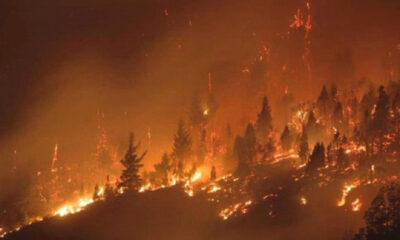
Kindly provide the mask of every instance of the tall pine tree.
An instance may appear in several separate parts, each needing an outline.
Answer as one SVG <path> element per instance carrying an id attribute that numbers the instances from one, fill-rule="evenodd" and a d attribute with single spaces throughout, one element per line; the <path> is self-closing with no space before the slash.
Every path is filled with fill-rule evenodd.
<path id="1" fill-rule="evenodd" d="M 299 156 L 302 161 L 305 162 L 308 160 L 309 154 L 309 150 L 308 139 L 307 132 L 305 130 L 303 130 L 300 138 L 299 149 Z M 302 128 L 304 129 L 304 127 Z"/>
<path id="2" fill-rule="evenodd" d="M 264 96 L 262 104 L 262 108 L 260 114 L 259 112 L 255 126 L 255 127 L 257 134 L 263 143 L 267 140 L 269 135 L 272 130 L 272 121 L 271 110 L 268 101 L 268 97 Z"/>
<path id="3" fill-rule="evenodd" d="M 282 149 L 285 151 L 291 150 L 290 149 L 292 144 L 292 140 L 288 126 L 286 125 L 282 133 L 280 138 L 281 142 Z"/>
<path id="4" fill-rule="evenodd" d="M 178 176 L 183 177 L 183 169 L 185 165 L 186 161 L 190 156 L 191 152 L 192 142 L 190 133 L 185 129 L 185 125 L 183 120 L 180 120 L 178 124 L 178 128 L 176 133 L 174 137 L 173 150 L 172 154 L 173 156 L 177 162 L 175 162 L 176 168 L 176 172 Z"/>
<path id="5" fill-rule="evenodd" d="M 139 173 L 140 168 L 144 165 L 141 162 L 147 152 L 142 153 L 139 157 L 138 152 L 138 148 L 140 144 L 134 145 L 134 136 L 132 132 L 130 135 L 129 146 L 124 158 L 121 161 L 124 168 L 121 175 L 117 186 L 124 191 L 137 192 L 141 186 L 142 182 L 142 179 Z"/>

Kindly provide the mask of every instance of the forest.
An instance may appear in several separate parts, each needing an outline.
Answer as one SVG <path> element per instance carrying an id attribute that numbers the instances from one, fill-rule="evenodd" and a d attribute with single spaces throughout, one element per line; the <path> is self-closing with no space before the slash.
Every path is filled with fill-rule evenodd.
<path id="1" fill-rule="evenodd" d="M 265 239 L 394 240 L 400 238 L 400 31 L 400 6 L 398 1 L 320 1 L 288 0 L 280 2 L 255 0 L 226 2 L 169 0 L 131 1 L 55 1 L 45 0 L 36 6 L 25 0 L 0 4 L 0 12 L 5 21 L 0 26 L 0 82 L 3 86 L 0 90 L 0 238 L 13 240 L 20 239 L 195 239 Z"/>

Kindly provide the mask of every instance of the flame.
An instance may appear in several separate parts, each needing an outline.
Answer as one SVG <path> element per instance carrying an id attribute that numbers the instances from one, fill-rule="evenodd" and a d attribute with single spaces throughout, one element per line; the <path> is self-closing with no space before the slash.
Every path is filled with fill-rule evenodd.
<path id="1" fill-rule="evenodd" d="M 307 199 L 305 197 L 301 197 L 300 200 L 300 204 L 302 205 L 306 205 L 307 203 Z"/>
<path id="2" fill-rule="evenodd" d="M 358 210 L 359 212 L 362 206 L 362 203 L 358 197 L 356 200 L 351 203 L 352 211 L 357 212 Z"/>
<path id="3" fill-rule="evenodd" d="M 221 187 L 217 185 L 213 185 L 209 191 L 208 189 L 208 193 L 213 193 L 218 191 L 221 190 Z"/>
<path id="4" fill-rule="evenodd" d="M 338 201 L 337 206 L 341 207 L 345 205 L 346 201 L 346 199 L 350 191 L 355 188 L 359 186 L 360 185 L 360 181 L 358 180 L 350 184 L 345 184 L 343 189 L 342 192 L 342 196 L 340 200 Z"/>
<path id="5" fill-rule="evenodd" d="M 100 187 L 97 193 L 98 196 L 103 196 L 104 194 L 104 187 Z"/>
<path id="6" fill-rule="evenodd" d="M 240 213 L 243 214 L 247 213 L 248 209 L 246 208 L 252 204 L 252 200 L 248 200 L 244 202 L 241 202 L 231 205 L 228 207 L 220 211 L 219 216 L 224 220 L 226 220 L 231 216 L 236 213 Z"/>
<path id="7" fill-rule="evenodd" d="M 53 215 L 55 216 L 57 215 L 61 217 L 79 212 L 85 208 L 88 205 L 92 204 L 95 201 L 91 198 L 86 199 L 80 198 L 77 203 L 73 204 L 68 204 L 61 207 L 57 210 L 55 211 Z"/>
<path id="8" fill-rule="evenodd" d="M 57 167 L 56 169 L 55 165 L 58 159 L 58 144 L 56 143 L 54 147 L 54 151 L 51 165 L 51 172 L 55 172 L 57 171 Z"/>
<path id="9" fill-rule="evenodd" d="M 152 186 L 151 183 L 147 183 L 146 185 L 141 186 L 141 189 L 140 187 L 139 192 L 144 192 L 150 189 L 151 189 Z"/>
<path id="10" fill-rule="evenodd" d="M 198 171 L 196 172 L 195 173 L 190 180 L 192 182 L 194 182 L 200 179 L 202 175 L 201 172 Z"/>

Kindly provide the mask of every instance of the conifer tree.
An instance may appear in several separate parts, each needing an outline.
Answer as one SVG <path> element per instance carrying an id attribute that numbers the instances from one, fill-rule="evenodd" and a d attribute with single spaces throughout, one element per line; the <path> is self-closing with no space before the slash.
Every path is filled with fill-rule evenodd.
<path id="1" fill-rule="evenodd" d="M 357 122 L 357 121 L 359 118 L 359 112 L 358 114 L 359 108 L 359 103 L 357 97 L 354 95 L 352 98 L 350 103 L 351 115 L 350 115 L 353 122 Z"/>
<path id="2" fill-rule="evenodd" d="M 337 167 L 341 169 L 342 169 L 346 166 L 347 156 L 346 156 L 344 148 L 341 145 L 338 150 L 337 148 L 336 158 L 337 160 Z"/>
<path id="3" fill-rule="evenodd" d="M 139 156 L 138 151 L 139 144 L 134 145 L 133 140 L 134 142 L 134 137 L 133 133 L 131 133 L 129 142 L 129 146 L 124 158 L 121 161 L 124 168 L 120 177 L 118 184 L 118 188 L 124 191 L 130 191 L 137 192 L 141 186 L 142 182 L 142 179 L 139 173 L 140 168 L 143 166 L 142 161 L 147 152 L 145 152 Z"/>
<path id="4" fill-rule="evenodd" d="M 308 160 L 309 154 L 309 150 L 308 139 L 307 132 L 303 130 L 303 131 L 300 138 L 299 149 L 299 156 L 302 161 L 305 162 Z"/>
<path id="5" fill-rule="evenodd" d="M 272 137 L 268 137 L 267 142 L 264 146 L 262 146 L 263 161 L 265 161 L 273 156 L 274 153 L 276 149 L 275 147 L 275 143 L 273 138 Z"/>
<path id="6" fill-rule="evenodd" d="M 337 87 L 335 83 L 334 83 L 331 85 L 330 96 L 332 100 L 336 100 L 337 98 L 337 91 L 338 93 Z"/>
<path id="7" fill-rule="evenodd" d="M 171 167 L 170 159 L 167 153 L 164 153 L 162 157 L 162 158 L 161 162 L 154 165 L 155 170 L 158 175 L 161 176 L 162 184 L 166 186 L 168 185 L 168 173 L 171 169 L 172 165 Z"/>
<path id="8" fill-rule="evenodd" d="M 360 105 L 360 111 L 361 117 L 363 117 L 366 111 L 371 112 L 373 107 L 376 102 L 376 99 L 375 90 L 373 86 L 370 86 L 369 90 L 364 94 L 361 100 Z"/>
<path id="9" fill-rule="evenodd" d="M 365 213 L 364 218 L 366 227 L 360 229 L 359 233 L 355 236 L 354 240 L 395 240 L 400 239 L 400 213 L 399 209 L 400 203 L 400 187 L 398 183 L 390 183 L 390 184 L 381 188 L 376 196 L 373 200 L 369 209 Z"/>
<path id="10" fill-rule="evenodd" d="M 98 195 L 99 190 L 99 186 L 97 183 L 94 188 L 93 198 L 92 196 L 93 200 L 96 200 L 100 198 L 99 193 Z"/>
<path id="11" fill-rule="evenodd" d="M 317 120 L 315 116 L 314 111 L 311 110 L 308 115 L 309 115 L 307 121 L 306 129 L 308 130 L 309 129 L 315 128 L 315 127 L 317 124 Z"/>
<path id="12" fill-rule="evenodd" d="M 201 132 L 200 142 L 197 151 L 197 163 L 199 166 L 203 164 L 207 154 L 206 143 L 206 131 L 204 128 Z"/>
<path id="13" fill-rule="evenodd" d="M 111 199 L 113 198 L 116 194 L 114 187 L 111 185 L 110 180 L 108 175 L 107 174 L 106 182 L 104 190 L 104 197 L 106 200 Z"/>
<path id="14" fill-rule="evenodd" d="M 210 177 L 211 181 L 217 180 L 216 179 L 217 176 L 216 175 L 216 170 L 214 165 L 213 165 L 211 170 Z"/>
<path id="15" fill-rule="evenodd" d="M 200 101 L 197 95 L 194 95 L 192 101 L 192 103 L 190 107 L 189 117 L 190 123 L 191 125 L 196 127 L 204 123 L 204 116 Z"/>
<path id="16" fill-rule="evenodd" d="M 382 152 L 383 139 L 383 135 L 387 133 L 390 129 L 390 121 L 389 116 L 390 106 L 390 102 L 389 97 L 385 91 L 383 86 L 379 86 L 379 93 L 378 100 L 376 106 L 375 112 L 373 116 L 373 122 L 372 129 L 376 137 L 379 139 L 380 149 Z"/>
<path id="17" fill-rule="evenodd" d="M 183 169 L 187 159 L 190 157 L 191 152 L 192 142 L 190 134 L 185 128 L 184 121 L 180 120 L 178 124 L 178 128 L 176 133 L 174 137 L 173 150 L 172 154 L 176 161 L 177 161 L 176 165 L 177 171 L 178 176 L 183 177 Z"/>
<path id="18" fill-rule="evenodd" d="M 341 103 L 339 102 L 337 102 L 335 108 L 334 107 L 333 118 L 333 125 L 341 131 L 343 131 L 343 108 Z"/>
<path id="19" fill-rule="evenodd" d="M 209 93 L 207 101 L 208 111 L 208 116 L 212 118 L 213 116 L 214 118 L 219 107 L 218 103 L 217 102 L 217 101 L 212 93 Z"/>
<path id="20" fill-rule="evenodd" d="M 254 128 L 252 124 L 248 124 L 246 129 L 244 137 L 242 142 L 242 146 L 246 159 L 246 160 L 248 163 L 252 163 L 256 160 L 257 148 L 257 141 Z"/>
<path id="21" fill-rule="evenodd" d="M 282 133 L 280 138 L 281 142 L 282 149 L 285 151 L 287 151 L 291 148 L 292 142 L 292 140 L 288 126 L 286 125 Z"/>
<path id="22" fill-rule="evenodd" d="M 321 90 L 321 91 L 317 100 L 317 105 L 319 110 L 321 114 L 326 115 L 328 111 L 328 107 L 330 98 L 325 85 L 324 84 Z"/>
<path id="23" fill-rule="evenodd" d="M 243 137 L 239 136 L 238 135 L 235 139 L 233 151 L 234 152 L 234 156 L 237 158 L 238 164 L 234 174 L 239 177 L 243 177 L 249 175 L 251 173 L 248 161 L 248 157 L 246 154 L 245 146 Z"/>
<path id="24" fill-rule="evenodd" d="M 309 173 L 313 173 L 319 168 L 323 167 L 325 164 L 325 148 L 323 144 L 324 143 L 316 143 L 316 145 L 315 145 L 312 153 L 310 156 L 310 161 L 308 162 L 306 171 Z"/>
<path id="25" fill-rule="evenodd" d="M 257 134 L 259 137 L 261 141 L 265 142 L 267 139 L 269 135 L 272 130 L 272 121 L 271 110 L 268 101 L 268 97 L 264 96 L 262 104 L 262 108 L 260 113 L 258 115 L 257 120 L 255 126 Z"/>

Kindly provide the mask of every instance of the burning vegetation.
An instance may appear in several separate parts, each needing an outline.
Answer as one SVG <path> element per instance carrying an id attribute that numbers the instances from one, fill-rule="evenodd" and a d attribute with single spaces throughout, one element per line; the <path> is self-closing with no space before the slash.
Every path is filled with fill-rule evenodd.
<path id="1" fill-rule="evenodd" d="M 8 152 L 8 163 L 0 172 L 4 180 L 2 184 L 13 183 L 0 202 L 0 237 L 7 239 L 55 239 L 68 231 L 58 227 L 63 223 L 84 225 L 86 220 L 101 216 L 99 226 L 114 225 L 108 217 L 117 222 L 113 210 L 126 217 L 132 213 L 136 223 L 143 214 L 146 221 L 155 221 L 160 231 L 174 231 L 161 226 L 169 226 L 165 219 L 177 212 L 180 217 L 172 217 L 174 224 L 185 226 L 176 230 L 180 235 L 171 235 L 166 239 L 264 239 L 267 235 L 274 239 L 320 239 L 333 232 L 332 239 L 396 239 L 400 238 L 399 195 L 400 160 L 400 45 L 391 46 L 385 60 L 384 81 L 356 80 L 352 52 L 347 49 L 339 51 L 330 65 L 331 70 L 323 74 L 313 50 L 314 39 L 313 32 L 318 30 L 312 1 L 304 1 L 284 15 L 287 21 L 273 37 L 259 36 L 253 31 L 253 51 L 239 56 L 248 56 L 222 73 L 214 69 L 202 70 L 201 85 L 193 91 L 182 88 L 186 95 L 182 103 L 173 105 L 181 110 L 170 114 L 174 126 L 173 133 L 168 135 L 168 144 L 154 144 L 159 129 L 169 129 L 168 120 L 161 119 L 157 127 L 146 123 L 126 140 L 129 127 L 109 124 L 104 112 L 98 106 L 95 123 L 87 131 L 91 133 L 90 154 L 78 161 L 68 160 L 65 141 L 53 140 L 47 147 L 48 153 L 40 166 L 23 167 L 19 148 Z M 166 29 L 182 19 L 174 17 L 176 9 L 163 8 L 159 12 L 159 18 L 166 22 Z M 178 34 L 167 41 L 175 51 L 188 51 L 184 42 L 190 40 Z M 130 113 L 122 106 L 114 123 L 129 121 Z M 99 239 L 105 229 L 90 229 L 83 236 Z M 55 227 L 59 235 L 44 234 L 47 225 Z M 196 19 L 188 18 L 185 28 L 196 29 Z M 139 223 L 146 233 L 141 237 L 156 236 Z M 224 74 L 228 75 L 226 82 L 218 84 L 218 78 L 224 78 Z M 187 237 L 195 229 L 199 235 Z M 116 233 L 119 239 L 124 239 L 122 233 Z M 153 196 L 157 205 L 152 210 Z M 144 109 L 152 111 L 150 103 Z M 194 222 L 188 228 L 185 221 Z M 297 88 L 311 88 L 297 92 Z M 141 121 L 140 114 L 133 114 Z M 314 230 L 320 227 L 327 231 Z M 144 56 L 149 57 L 146 49 Z M 65 236 L 58 239 L 69 239 Z"/>

